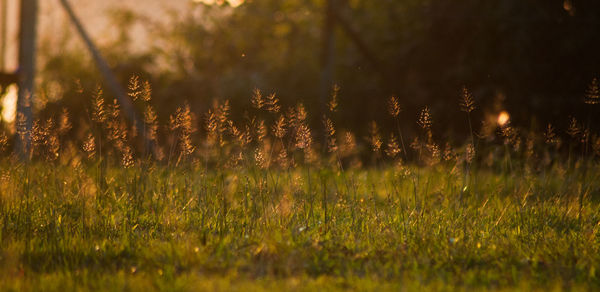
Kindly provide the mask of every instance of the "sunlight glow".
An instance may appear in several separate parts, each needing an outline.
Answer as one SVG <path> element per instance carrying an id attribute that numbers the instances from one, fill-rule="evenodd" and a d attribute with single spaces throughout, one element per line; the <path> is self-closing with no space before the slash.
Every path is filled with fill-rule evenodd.
<path id="1" fill-rule="evenodd" d="M 510 115 L 505 111 L 503 111 L 498 115 L 497 122 L 500 127 L 504 126 L 508 123 L 510 119 Z"/>
<path id="2" fill-rule="evenodd" d="M 571 0 L 564 0 L 563 5 L 564 10 L 568 12 L 572 11 L 572 4 Z"/>
<path id="3" fill-rule="evenodd" d="M 7 123 L 11 123 L 15 120 L 16 112 L 16 105 L 18 93 L 18 89 L 16 85 L 9 85 L 6 95 L 2 99 L 2 107 L 1 118 Z"/>
<path id="4" fill-rule="evenodd" d="M 194 2 L 199 3 L 203 3 L 209 5 L 219 4 L 220 5 L 226 2 L 231 6 L 233 7 L 237 7 L 239 6 L 245 2 L 245 0 L 193 0 Z"/>

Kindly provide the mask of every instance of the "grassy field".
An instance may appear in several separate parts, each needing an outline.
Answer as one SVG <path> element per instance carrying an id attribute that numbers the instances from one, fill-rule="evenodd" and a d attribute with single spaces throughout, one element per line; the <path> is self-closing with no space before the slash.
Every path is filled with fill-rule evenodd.
<path id="1" fill-rule="evenodd" d="M 32 146 L 18 158 L 10 155 L 0 160 L 0 291 L 22 291 L 103 290 L 128 291 L 152 290 L 177 291 L 370 290 L 374 291 L 537 290 L 600 290 L 600 166 L 596 163 L 600 152 L 600 138 L 573 118 L 565 132 L 572 138 L 564 141 L 551 124 L 543 131 L 525 130 L 510 124 L 508 113 L 500 116 L 491 131 L 473 130 L 470 113 L 476 108 L 466 88 L 460 106 L 471 133 L 467 143 L 451 145 L 433 134 L 430 109 L 424 108 L 417 117 L 418 133 L 409 145 L 402 135 L 399 100 L 392 98 L 389 104 L 390 119 L 396 121 L 396 130 L 384 140 L 377 124 L 371 123 L 368 138 L 359 142 L 350 131 L 337 131 L 332 118 L 325 116 L 321 136 L 313 133 L 303 105 L 291 106 L 284 115 L 274 94 L 265 98 L 257 90 L 253 96 L 254 114 L 243 123 L 230 118 L 228 103 L 216 104 L 204 117 L 204 132 L 200 135 L 194 125 L 199 122 L 185 105 L 170 117 L 170 126 L 159 129 L 147 84 L 142 88 L 134 77 L 129 92 L 139 108 L 145 109 L 142 135 L 127 126 L 117 104 L 105 104 L 100 91 L 95 96 L 89 124 L 79 139 L 68 139 L 71 127 L 66 110 L 57 119 L 37 120 L 30 131 L 17 122 L 18 137 L 31 136 Z M 335 117 L 336 97 L 335 90 L 327 115 Z"/>
<path id="2" fill-rule="evenodd" d="M 71 166 L 25 165 L 5 160 L 2 166 L 0 211 L 1 237 L 0 290 L 173 290 L 260 290 L 287 289 L 295 290 L 346 289 L 369 290 L 541 289 L 571 289 L 594 290 L 600 287 L 597 268 L 600 262 L 600 209 L 590 190 L 598 190 L 597 166 L 590 169 L 587 179 L 578 171 L 566 172 L 558 166 L 542 174 L 479 172 L 466 190 L 457 171 L 450 166 L 394 168 L 346 171 L 307 168 L 284 172 L 255 169 L 215 172 L 153 165 L 149 167 L 109 168 L 99 184 L 98 166 Z M 583 187 L 583 202 L 578 202 Z"/>

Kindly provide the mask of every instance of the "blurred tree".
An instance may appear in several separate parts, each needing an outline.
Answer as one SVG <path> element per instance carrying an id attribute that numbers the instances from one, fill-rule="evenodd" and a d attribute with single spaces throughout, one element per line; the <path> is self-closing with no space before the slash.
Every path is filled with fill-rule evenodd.
<path id="1" fill-rule="evenodd" d="M 381 117 L 385 109 L 385 100 L 392 94 L 398 95 L 405 108 L 402 122 L 413 124 L 418 108 L 429 104 L 436 119 L 446 121 L 444 128 L 452 127 L 455 115 L 458 111 L 457 99 L 464 84 L 470 88 L 481 109 L 492 108 L 497 95 L 507 96 L 504 103 L 515 120 L 530 120 L 529 116 L 533 111 L 542 119 L 555 119 L 577 111 L 587 83 L 597 74 L 600 63 L 600 1 L 573 2 L 566 10 L 562 2 L 534 0 L 530 1 L 424 0 L 393 1 L 341 0 L 263 0 L 246 2 L 234 8 L 226 2 L 210 5 L 198 2 L 187 14 L 169 14 L 171 26 L 164 26 L 139 17 L 134 12 L 122 12 L 121 30 L 126 33 L 133 23 L 141 23 L 148 28 L 156 46 L 146 53 L 128 50 L 136 40 L 122 35 L 103 47 L 103 51 L 124 82 L 135 72 L 152 82 L 159 115 L 165 121 L 177 106 L 188 100 L 195 111 L 205 111 L 214 97 L 231 99 L 235 116 L 242 117 L 243 108 L 248 108 L 252 89 L 256 87 L 268 92 L 277 92 L 283 103 L 289 105 L 302 101 L 313 114 L 318 113 L 324 94 L 333 80 L 342 87 L 340 117 L 349 127 L 364 127 L 366 121 Z M 88 68 L 80 53 L 48 49 L 51 56 L 43 69 L 44 83 L 56 82 L 67 87 L 79 78 L 87 88 L 99 79 Z M 332 14 L 336 19 L 337 26 L 330 26 Z M 72 103 L 66 95 L 64 103 Z"/>

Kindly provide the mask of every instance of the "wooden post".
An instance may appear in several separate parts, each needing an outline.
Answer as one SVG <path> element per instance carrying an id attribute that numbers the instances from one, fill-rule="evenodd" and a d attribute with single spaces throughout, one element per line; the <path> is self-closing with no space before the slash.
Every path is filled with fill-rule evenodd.
<path id="1" fill-rule="evenodd" d="M 18 133 L 17 135 L 16 152 L 24 159 L 29 159 L 28 155 L 31 144 L 32 112 L 32 103 L 35 90 L 34 86 L 36 61 L 36 35 L 38 0 L 21 0 L 19 55 L 19 63 L 18 72 L 19 80 L 18 85 L 17 118 L 16 120 Z"/>

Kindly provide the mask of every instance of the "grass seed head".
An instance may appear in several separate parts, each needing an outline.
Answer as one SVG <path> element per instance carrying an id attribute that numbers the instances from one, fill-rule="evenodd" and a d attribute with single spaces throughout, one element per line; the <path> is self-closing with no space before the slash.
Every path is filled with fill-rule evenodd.
<path id="1" fill-rule="evenodd" d="M 275 93 L 270 94 L 272 95 L 267 96 L 266 103 L 266 107 L 267 111 L 274 113 L 278 113 L 280 111 L 279 100 L 278 98 L 277 98 Z"/>
<path id="2" fill-rule="evenodd" d="M 387 144 L 387 147 L 385 151 L 386 155 L 390 157 L 391 158 L 395 158 L 401 151 L 398 141 L 394 134 L 392 133 L 389 140 Z"/>
<path id="3" fill-rule="evenodd" d="M 389 100 L 388 101 L 388 111 L 391 116 L 395 118 L 397 118 L 402 110 L 399 100 L 399 98 L 395 96 L 391 96 Z"/>
<path id="4" fill-rule="evenodd" d="M 256 140 L 263 143 L 268 134 L 267 128 L 264 120 L 260 120 L 257 124 L 256 122 L 256 130 L 255 128 L 256 136 Z"/>
<path id="5" fill-rule="evenodd" d="M 439 145 L 435 143 L 429 143 L 427 144 L 427 148 L 429 151 L 430 155 L 429 164 L 432 165 L 438 164 L 441 158 L 441 153 Z"/>
<path id="6" fill-rule="evenodd" d="M 96 145 L 94 136 L 90 133 L 88 133 L 87 137 L 84 141 L 82 146 L 83 150 L 86 155 L 88 159 L 92 159 L 95 156 L 96 152 Z"/>
<path id="7" fill-rule="evenodd" d="M 133 166 L 134 162 L 132 149 L 127 144 L 123 149 L 121 153 L 121 164 L 124 168 L 128 168 Z"/>
<path id="8" fill-rule="evenodd" d="M 559 139 L 556 133 L 555 132 L 554 127 L 550 124 L 548 124 L 546 128 L 546 130 L 544 134 L 545 142 L 546 143 L 550 145 L 554 145 L 558 144 Z"/>
<path id="9" fill-rule="evenodd" d="M 331 113 L 336 112 L 339 104 L 338 103 L 338 97 L 340 89 L 340 88 L 336 83 L 333 87 L 330 101 L 328 103 L 328 108 Z"/>
<path id="10" fill-rule="evenodd" d="M 191 110 L 189 105 L 186 101 L 185 107 L 179 107 L 176 111 L 175 115 L 170 117 L 170 127 L 172 131 L 177 131 L 179 140 L 179 144 L 180 152 L 183 157 L 187 157 L 194 152 L 195 148 L 192 143 L 191 136 L 195 130 L 194 130 L 193 126 Z M 216 116 L 212 115 L 212 118 L 216 120 Z"/>
<path id="11" fill-rule="evenodd" d="M 152 91 L 151 84 L 147 81 L 145 81 L 143 85 L 141 97 L 146 102 L 150 102 L 152 98 Z"/>
<path id="12" fill-rule="evenodd" d="M 442 159 L 445 161 L 450 161 L 455 159 L 455 154 L 453 149 L 449 142 L 446 142 L 443 153 L 443 155 Z"/>
<path id="13" fill-rule="evenodd" d="M 0 152 L 4 151 L 8 145 L 8 139 L 7 135 L 3 132 L 1 132 L 0 135 Z"/>
<path id="14" fill-rule="evenodd" d="M 142 88 L 139 78 L 139 76 L 135 75 L 133 75 L 129 80 L 128 87 L 128 91 L 129 89 L 128 95 L 135 101 L 141 97 L 142 96 L 142 92 L 141 88 Z"/>
<path id="15" fill-rule="evenodd" d="M 313 140 L 312 139 L 312 135 L 311 130 L 307 125 L 303 123 L 303 124 L 299 125 L 297 129 L 296 130 L 295 142 L 295 146 L 300 149 L 305 149 L 309 148 L 312 144 Z"/>
<path id="16" fill-rule="evenodd" d="M 327 149 L 329 153 L 337 152 L 338 148 L 337 143 L 335 136 L 336 131 L 333 123 L 330 119 L 325 116 L 324 115 L 323 122 L 324 124 L 327 143 Z"/>
<path id="17" fill-rule="evenodd" d="M 302 122 L 306 121 L 308 115 L 304 106 L 302 103 L 299 103 L 296 107 L 296 112 L 295 110 L 296 115 L 295 116 L 298 121 L 298 122 Z"/>
<path id="18" fill-rule="evenodd" d="M 585 95 L 584 103 L 587 104 L 591 105 L 595 105 L 600 103 L 600 85 L 598 80 L 595 76 L 589 85 Z"/>
<path id="19" fill-rule="evenodd" d="M 469 164 L 471 164 L 473 161 L 475 157 L 476 153 L 474 145 L 471 143 L 470 142 L 467 146 L 466 150 L 465 161 Z"/>
<path id="20" fill-rule="evenodd" d="M 254 159 L 257 167 L 261 169 L 265 169 L 268 168 L 269 165 L 267 157 L 263 148 L 261 147 L 259 147 L 255 149 L 254 155 Z"/>
<path id="21" fill-rule="evenodd" d="M 255 88 L 251 99 L 252 105 L 257 109 L 262 109 L 265 105 L 266 102 L 263 96 L 261 91 L 257 88 Z"/>
<path id="22" fill-rule="evenodd" d="M 356 148 L 356 141 L 355 136 L 352 132 L 348 131 L 347 130 L 344 134 L 344 142 L 342 145 L 341 154 L 344 158 L 345 157 L 351 156 L 355 152 Z"/>
<path id="23" fill-rule="evenodd" d="M 59 155 L 59 151 L 60 147 L 59 141 L 55 127 L 54 119 L 50 118 L 43 122 L 39 120 L 35 120 L 33 124 L 31 138 L 32 148 L 33 154 L 43 158 L 47 161 L 53 161 L 57 159 Z"/>
<path id="24" fill-rule="evenodd" d="M 382 143 L 381 136 L 380 136 L 378 127 L 376 122 L 372 121 L 369 125 L 369 140 L 372 152 L 377 152 L 381 149 Z"/>
<path id="25" fill-rule="evenodd" d="M 144 122 L 146 125 L 146 134 L 149 140 L 154 141 L 158 140 L 157 139 L 158 126 L 157 119 L 158 118 L 156 113 L 150 104 L 148 104 L 144 112 Z"/>
<path id="26" fill-rule="evenodd" d="M 282 114 L 275 123 L 272 128 L 273 135 L 277 138 L 281 139 L 285 136 L 286 132 L 286 121 L 284 116 Z"/>
<path id="27" fill-rule="evenodd" d="M 475 108 L 475 103 L 472 95 L 466 87 L 462 87 L 462 93 L 461 98 L 459 103 L 461 110 L 467 113 L 469 113 L 473 111 L 476 107 Z"/>
<path id="28" fill-rule="evenodd" d="M 106 121 L 107 115 L 105 107 L 105 103 L 103 95 L 103 91 L 101 87 L 98 87 L 94 96 L 93 108 L 92 113 L 92 119 L 96 122 L 100 124 L 102 124 Z"/>
<path id="29" fill-rule="evenodd" d="M 429 107 L 424 107 L 419 114 L 417 122 L 420 127 L 425 130 L 430 130 L 432 125 L 432 123 L 430 111 Z"/>
<path id="30" fill-rule="evenodd" d="M 205 126 L 208 133 L 209 138 L 216 138 L 217 134 L 217 127 L 218 123 L 217 118 L 213 110 L 209 110 L 206 115 L 205 122 Z M 177 128 L 176 121 L 172 116 L 171 121 L 171 130 L 173 130 Z"/>
<path id="31" fill-rule="evenodd" d="M 290 164 L 290 160 L 289 160 L 287 151 L 285 148 L 281 148 L 277 157 L 277 162 L 282 169 L 286 169 L 289 168 Z"/>
<path id="32" fill-rule="evenodd" d="M 226 127 L 228 124 L 229 117 L 230 113 L 230 105 L 229 100 L 225 100 L 223 104 L 218 105 L 215 110 L 215 113 L 218 119 L 218 124 L 219 130 L 222 134 L 226 131 Z"/>
<path id="33" fill-rule="evenodd" d="M 567 134 L 573 139 L 577 139 L 578 137 L 581 133 L 581 128 L 579 125 L 579 123 L 576 118 L 572 117 L 571 118 L 569 121 L 569 125 L 567 130 Z"/>

